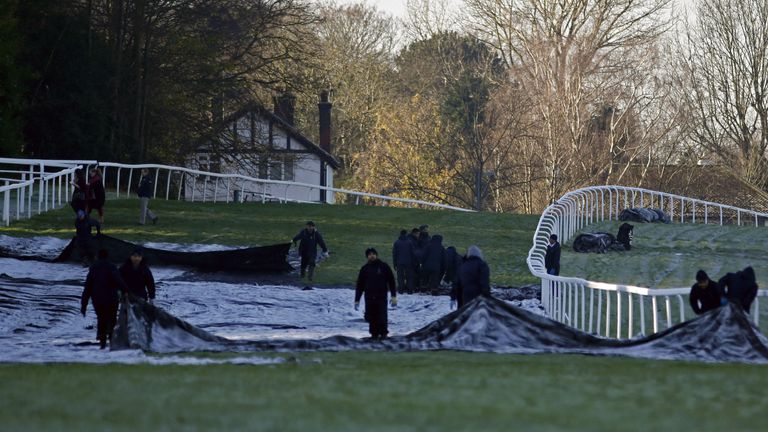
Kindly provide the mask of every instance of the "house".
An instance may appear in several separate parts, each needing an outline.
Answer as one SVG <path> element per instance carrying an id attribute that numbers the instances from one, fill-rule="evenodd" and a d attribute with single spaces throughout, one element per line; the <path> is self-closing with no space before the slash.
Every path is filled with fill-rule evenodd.
<path id="1" fill-rule="evenodd" d="M 320 143 L 316 144 L 294 127 L 294 107 L 295 97 L 286 92 L 274 99 L 274 112 L 256 102 L 249 103 L 223 120 L 223 126 L 214 134 L 215 140 L 202 143 L 193 156 L 188 159 L 187 167 L 192 169 L 227 174 L 235 174 L 272 181 L 304 183 L 312 185 L 333 187 L 334 173 L 341 165 L 331 152 L 331 103 L 328 98 L 328 92 L 322 92 L 318 106 L 319 118 Z M 225 180 L 203 175 L 199 175 L 185 182 L 184 193 L 185 199 L 200 199 L 204 194 L 208 199 L 242 201 L 281 200 L 307 202 L 334 203 L 334 194 L 322 190 L 282 183 L 252 182 L 237 179 Z"/>

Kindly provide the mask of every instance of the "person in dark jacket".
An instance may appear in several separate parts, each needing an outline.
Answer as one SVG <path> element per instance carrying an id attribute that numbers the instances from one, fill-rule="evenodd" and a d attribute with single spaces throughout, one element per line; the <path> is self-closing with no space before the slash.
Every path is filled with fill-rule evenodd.
<path id="1" fill-rule="evenodd" d="M 469 246 L 467 254 L 467 258 L 460 268 L 458 274 L 458 282 L 459 286 L 457 300 L 459 308 L 481 295 L 490 295 L 490 271 L 488 266 L 483 259 L 482 251 L 476 246 Z"/>
<path id="2" fill-rule="evenodd" d="M 88 185 L 84 175 L 83 174 L 82 169 L 75 169 L 75 180 L 71 183 L 73 187 L 73 192 L 71 202 L 70 204 L 76 214 L 80 211 L 87 211 L 87 201 Z"/>
<path id="3" fill-rule="evenodd" d="M 429 225 L 421 225 L 419 228 L 419 233 L 417 239 L 417 253 L 419 257 L 419 265 L 420 265 L 418 285 L 419 289 L 426 289 L 429 283 L 428 274 L 423 268 L 424 262 L 431 237 L 429 233 Z"/>
<path id="4" fill-rule="evenodd" d="M 710 279 L 705 271 L 699 270 L 696 274 L 696 283 L 692 285 L 689 297 L 690 304 L 694 312 L 699 315 L 721 306 L 723 301 L 723 297 L 722 292 L 718 284 Z"/>
<path id="5" fill-rule="evenodd" d="M 309 281 L 313 280 L 317 257 L 317 247 L 319 246 L 324 254 L 328 256 L 328 249 L 322 235 L 316 229 L 315 223 L 309 220 L 306 224 L 306 228 L 299 232 L 291 241 L 295 244 L 299 241 L 298 250 L 301 259 L 300 270 L 300 277 L 308 276 Z"/>
<path id="6" fill-rule="evenodd" d="M 106 347 L 107 340 L 111 338 L 116 323 L 119 301 L 122 293 L 126 292 L 127 288 L 118 271 L 117 267 L 108 261 L 108 251 L 102 248 L 98 253 L 98 260 L 90 268 L 86 280 L 84 290 L 81 297 L 81 313 L 85 317 L 89 300 L 91 301 L 97 316 L 97 336 L 102 350 Z"/>
<path id="7" fill-rule="evenodd" d="M 91 169 L 90 178 L 88 184 L 88 198 L 87 213 L 90 215 L 93 210 L 97 210 L 99 217 L 99 221 L 102 225 L 104 221 L 104 206 L 106 197 L 101 170 L 98 168 Z"/>
<path id="8" fill-rule="evenodd" d="M 559 275 L 560 269 L 561 246 L 558 240 L 557 235 L 551 234 L 549 238 L 549 243 L 547 246 L 545 257 L 545 267 L 548 275 Z"/>
<path id="9" fill-rule="evenodd" d="M 414 264 L 414 289 L 420 288 L 421 280 L 421 268 L 422 252 L 419 248 L 419 240 L 420 232 L 418 228 L 413 228 L 409 236 L 408 235 L 408 240 L 412 243 L 414 250 L 415 257 Z"/>
<path id="10" fill-rule="evenodd" d="M 633 237 L 634 239 L 633 230 L 634 226 L 627 223 L 623 223 L 619 228 L 616 239 L 623 246 L 625 251 L 630 251 L 632 247 Z"/>
<path id="11" fill-rule="evenodd" d="M 444 281 L 452 286 L 450 293 L 451 299 L 450 308 L 454 310 L 456 304 L 458 285 L 458 271 L 463 263 L 463 260 L 456 250 L 455 246 L 451 246 L 446 249 L 445 258 L 445 266 L 444 264 L 445 272 Z"/>
<path id="12" fill-rule="evenodd" d="M 397 294 L 394 275 L 389 265 L 379 259 L 377 251 L 373 248 L 368 248 L 365 253 L 368 261 L 361 269 L 357 279 L 354 308 L 359 311 L 360 298 L 365 295 L 365 318 L 369 325 L 369 331 L 373 339 L 382 339 L 387 337 L 388 329 L 387 292 L 391 293 L 391 304 L 394 308 L 397 304 Z"/>
<path id="13" fill-rule="evenodd" d="M 758 286 L 756 282 L 756 277 L 752 267 L 747 267 L 743 270 L 735 273 L 729 273 L 719 280 L 718 284 L 728 302 L 740 305 L 746 313 L 750 312 L 751 305 L 757 294 L 758 290 Z"/>
<path id="14" fill-rule="evenodd" d="M 426 276 L 427 284 L 427 288 L 433 292 L 437 289 L 445 271 L 445 249 L 442 244 L 443 239 L 441 235 L 434 235 L 430 240 L 428 245 L 425 250 L 422 267 L 422 271 Z"/>
<path id="15" fill-rule="evenodd" d="M 401 230 L 399 239 L 393 243 L 393 263 L 396 269 L 397 273 L 398 291 L 401 293 L 406 291 L 413 292 L 415 288 L 415 279 L 416 253 L 414 243 L 407 239 L 407 230 Z"/>
<path id="16" fill-rule="evenodd" d="M 149 202 L 154 192 L 154 182 L 151 177 L 148 169 L 144 168 L 141 172 L 141 176 L 138 189 L 138 194 L 140 201 L 140 215 L 139 224 L 144 225 L 148 216 L 154 225 L 158 220 L 158 216 L 153 213 L 149 208 Z"/>
<path id="17" fill-rule="evenodd" d="M 130 256 L 123 264 L 120 268 L 120 274 L 127 287 L 127 292 L 146 301 L 155 299 L 156 291 L 154 278 L 141 249 L 137 249 L 132 252 Z"/>
<path id="18" fill-rule="evenodd" d="M 91 230 L 95 227 L 97 231 L 97 235 L 101 235 L 101 225 L 96 221 L 90 218 L 84 210 L 79 210 L 75 222 L 75 231 L 76 229 L 75 242 L 81 255 L 86 263 L 91 263 L 93 256 L 92 246 L 94 237 Z"/>

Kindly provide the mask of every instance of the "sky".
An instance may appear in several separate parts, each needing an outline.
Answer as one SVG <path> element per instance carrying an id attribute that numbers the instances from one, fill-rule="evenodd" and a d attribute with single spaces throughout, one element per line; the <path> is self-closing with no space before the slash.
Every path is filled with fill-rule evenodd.
<path id="1" fill-rule="evenodd" d="M 365 0 L 367 3 L 376 5 L 380 9 L 399 18 L 403 18 L 407 15 L 406 8 L 406 4 L 407 0 Z M 690 5 L 692 4 L 697 0 L 675 0 L 680 5 Z M 361 0 L 335 0 L 341 4 L 357 3 Z M 459 5 L 462 0 L 448 0 L 449 4 L 454 5 Z"/>

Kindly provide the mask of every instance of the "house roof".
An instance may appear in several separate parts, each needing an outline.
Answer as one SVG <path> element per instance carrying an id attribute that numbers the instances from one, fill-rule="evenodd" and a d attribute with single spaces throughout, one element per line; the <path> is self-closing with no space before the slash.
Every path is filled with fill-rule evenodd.
<path id="1" fill-rule="evenodd" d="M 768 194 L 743 180 L 730 170 L 725 167 L 716 165 L 659 165 L 650 167 L 636 166 L 630 167 L 620 180 L 608 180 L 608 184 L 614 184 L 646 188 L 733 206 L 768 213 Z"/>
<path id="2" fill-rule="evenodd" d="M 254 112 L 274 124 L 278 125 L 288 133 L 290 137 L 297 140 L 311 152 L 315 154 L 322 160 L 327 163 L 334 169 L 339 169 L 341 164 L 338 159 L 305 136 L 297 129 L 292 125 L 258 102 L 252 101 L 243 106 L 242 108 L 226 117 L 219 129 L 215 131 L 214 136 L 218 136 L 223 131 L 233 122 L 250 112 Z"/>

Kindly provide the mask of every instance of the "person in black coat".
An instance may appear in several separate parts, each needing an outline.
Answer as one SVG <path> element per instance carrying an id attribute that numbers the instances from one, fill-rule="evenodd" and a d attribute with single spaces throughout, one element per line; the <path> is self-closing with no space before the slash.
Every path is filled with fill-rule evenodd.
<path id="1" fill-rule="evenodd" d="M 369 331 L 373 339 L 385 339 L 388 333 L 387 292 L 391 293 L 391 306 L 397 306 L 397 294 L 394 275 L 389 265 L 379 259 L 377 251 L 370 247 L 365 253 L 368 261 L 361 269 L 357 279 L 354 309 L 359 310 L 360 298 L 365 295 L 365 318 L 369 325 Z"/>
<path id="2" fill-rule="evenodd" d="M 728 273 L 717 282 L 719 286 L 729 303 L 734 303 L 740 305 L 746 313 L 750 312 L 751 305 L 757 295 L 758 287 L 755 274 L 752 267 L 747 267 L 743 270 L 735 273 Z"/>
<path id="3" fill-rule="evenodd" d="M 92 261 L 93 255 L 92 249 L 93 240 L 92 229 L 96 227 L 97 235 L 101 235 L 101 225 L 96 221 L 90 218 L 84 210 L 79 210 L 75 222 L 75 228 L 76 232 L 75 237 L 75 243 L 84 262 L 89 263 Z"/>
<path id="4" fill-rule="evenodd" d="M 106 194 L 104 189 L 102 173 L 98 167 L 91 170 L 88 185 L 88 196 L 87 213 L 90 215 L 93 210 L 96 210 L 99 216 L 99 222 L 103 224 L 104 220 L 104 206 L 106 198 Z"/>
<path id="5" fill-rule="evenodd" d="M 443 239 L 441 235 L 434 235 L 431 239 L 425 251 L 422 267 L 422 272 L 425 274 L 427 282 L 427 287 L 431 292 L 437 289 L 445 271 L 445 249 L 442 244 Z"/>
<path id="6" fill-rule="evenodd" d="M 128 293 L 133 295 L 146 301 L 155 299 L 156 291 L 154 277 L 144 257 L 141 249 L 137 249 L 132 252 L 130 256 L 123 264 L 120 268 L 120 275 L 126 284 Z"/>
<path id="7" fill-rule="evenodd" d="M 413 228 L 409 236 L 408 235 L 408 240 L 412 243 L 414 250 L 415 255 L 414 266 L 414 289 L 420 288 L 421 280 L 421 271 L 422 251 L 419 247 L 419 240 L 420 232 L 418 228 Z"/>
<path id="8" fill-rule="evenodd" d="M 126 292 L 127 288 L 118 271 L 117 267 L 108 261 L 108 251 L 102 248 L 98 253 L 98 259 L 90 268 L 86 280 L 84 290 L 81 297 L 81 313 L 85 317 L 89 300 L 91 301 L 97 316 L 97 336 L 101 349 L 105 349 L 107 340 L 111 338 L 117 319 L 118 304 L 122 293 Z"/>
<path id="9" fill-rule="evenodd" d="M 445 271 L 444 282 L 451 284 L 451 293 L 450 291 L 451 301 L 450 308 L 453 309 L 456 304 L 458 285 L 458 271 L 463 263 L 463 260 L 454 247 L 452 245 L 446 249 L 445 258 L 445 266 L 444 264 Z"/>
<path id="10" fill-rule="evenodd" d="M 291 241 L 295 244 L 299 241 L 298 251 L 301 259 L 300 270 L 300 277 L 308 276 L 309 281 L 313 280 L 317 256 L 317 247 L 319 246 L 324 254 L 328 255 L 328 250 L 322 235 L 317 230 L 313 221 L 306 222 L 306 228 L 299 232 Z"/>
<path id="11" fill-rule="evenodd" d="M 696 275 L 696 283 L 692 285 L 689 297 L 690 304 L 694 312 L 699 315 L 721 306 L 723 299 L 722 291 L 717 283 L 709 279 L 707 273 L 700 269 Z"/>
<path id="12" fill-rule="evenodd" d="M 549 238 L 549 243 L 547 246 L 545 257 L 545 267 L 548 274 L 557 276 L 560 272 L 561 245 L 559 244 L 557 235 L 553 234 Z"/>
<path id="13" fill-rule="evenodd" d="M 73 187 L 73 192 L 70 205 L 76 214 L 80 211 L 87 211 L 87 201 L 88 185 L 84 175 L 81 169 L 75 169 L 75 180 L 71 183 Z"/>
<path id="14" fill-rule="evenodd" d="M 396 269 L 397 273 L 398 291 L 402 293 L 406 290 L 412 293 L 415 287 L 415 279 L 416 253 L 414 243 L 407 239 L 407 230 L 401 230 L 399 239 L 393 243 L 393 263 Z"/>
<path id="15" fill-rule="evenodd" d="M 420 270 L 419 275 L 418 288 L 425 289 L 428 285 L 429 281 L 427 272 L 423 268 L 431 238 L 428 225 L 421 225 L 419 228 L 419 232 L 417 238 L 417 252 L 419 259 Z"/>
<path id="16" fill-rule="evenodd" d="M 490 271 L 488 266 L 483 259 L 482 251 L 476 246 L 470 246 L 467 253 L 467 258 L 459 269 L 458 276 L 458 282 L 459 286 L 457 298 L 458 307 L 460 308 L 480 295 L 490 295 Z"/>

